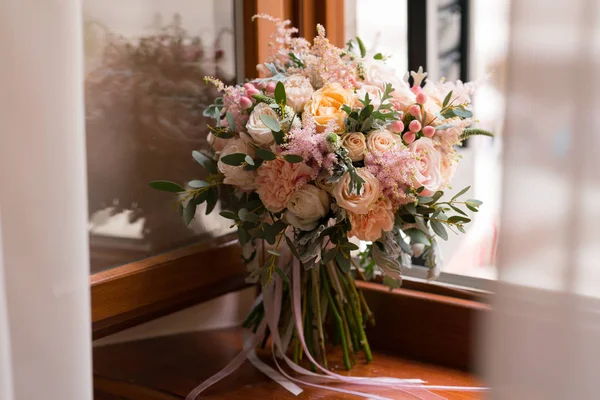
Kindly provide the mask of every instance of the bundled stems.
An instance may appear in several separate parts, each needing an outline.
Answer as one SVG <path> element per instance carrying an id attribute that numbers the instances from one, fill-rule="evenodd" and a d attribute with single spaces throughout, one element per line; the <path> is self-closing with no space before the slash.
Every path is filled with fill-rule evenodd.
<path id="1" fill-rule="evenodd" d="M 325 289 L 325 291 L 333 317 L 334 317 L 342 346 L 343 356 L 343 361 L 345 366 L 347 370 L 350 370 L 351 366 L 348 350 L 348 345 L 346 341 L 346 337 L 344 333 L 343 334 L 344 329 L 342 319 L 339 312 L 335 305 L 331 292 L 332 290 L 330 286 L 328 281 L 326 272 L 322 268 L 322 278 Z"/>
<path id="2" fill-rule="evenodd" d="M 323 364 L 324 368 L 328 368 L 325 347 L 325 342 L 323 326 L 323 318 L 321 310 L 321 302 L 319 286 L 319 274 L 316 268 L 311 269 L 312 280 L 312 284 L 314 301 L 316 306 L 316 315 L 319 345 L 321 352 Z"/>

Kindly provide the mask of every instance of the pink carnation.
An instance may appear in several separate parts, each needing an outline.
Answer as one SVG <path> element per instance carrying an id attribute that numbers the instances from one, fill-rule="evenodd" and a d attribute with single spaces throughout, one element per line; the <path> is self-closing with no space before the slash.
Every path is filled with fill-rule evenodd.
<path id="1" fill-rule="evenodd" d="M 280 159 L 275 160 L 263 163 L 256 173 L 258 173 L 256 181 L 257 191 L 263 203 L 267 209 L 273 212 L 278 212 L 286 208 L 292 194 L 300 187 L 308 182 L 312 173 L 312 169 L 302 162 L 293 164 Z"/>
<path id="2" fill-rule="evenodd" d="M 384 232 L 389 231 L 394 227 L 394 215 L 391 202 L 386 198 L 382 198 L 376 203 L 374 208 L 367 214 L 356 214 L 348 211 L 348 215 L 352 228 L 349 235 L 365 241 L 376 241 L 382 236 Z"/>

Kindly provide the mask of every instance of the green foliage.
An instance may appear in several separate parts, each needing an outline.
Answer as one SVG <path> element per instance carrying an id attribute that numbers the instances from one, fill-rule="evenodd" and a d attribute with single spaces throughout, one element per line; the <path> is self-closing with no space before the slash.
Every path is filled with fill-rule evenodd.
<path id="1" fill-rule="evenodd" d="M 299 163 L 304 161 L 302 157 L 297 155 L 289 154 L 287 155 L 285 155 L 284 158 L 287 162 L 292 163 Z"/>
<path id="2" fill-rule="evenodd" d="M 264 114 L 260 114 L 260 119 L 271 131 L 276 132 L 280 132 L 281 130 L 281 125 L 278 120 L 273 117 L 270 115 Z"/>
<path id="3" fill-rule="evenodd" d="M 212 174 L 216 174 L 218 173 L 217 162 L 204 154 L 198 151 L 193 150 L 192 155 L 196 162 L 205 168 L 208 172 Z"/>
<path id="4" fill-rule="evenodd" d="M 494 134 L 488 131 L 482 129 L 476 128 L 466 128 L 468 129 L 464 129 L 460 137 L 460 140 L 463 141 L 472 136 L 483 136 L 494 137 Z"/>
<path id="5" fill-rule="evenodd" d="M 286 105 L 286 101 L 287 101 L 285 89 L 284 85 L 280 80 L 276 85 L 274 93 L 276 102 L 283 109 Z"/>
<path id="6" fill-rule="evenodd" d="M 356 39 L 359 49 L 361 58 L 363 58 L 366 56 L 367 52 L 366 48 L 362 40 L 357 35 Z"/>
<path id="7" fill-rule="evenodd" d="M 353 109 L 348 105 L 344 105 L 340 108 L 349 116 L 346 119 L 347 132 L 360 132 L 367 133 L 375 128 L 389 124 L 391 122 L 399 119 L 399 114 L 387 100 L 391 99 L 394 89 L 390 83 L 386 83 L 385 89 L 383 93 L 380 106 L 375 110 L 368 93 L 366 94 L 364 99 L 359 100 L 363 107 Z"/>
<path id="8" fill-rule="evenodd" d="M 267 161 L 271 161 L 276 159 L 276 155 L 272 152 L 269 150 L 262 148 L 257 148 L 256 151 L 256 155 L 261 159 Z"/>
<path id="9" fill-rule="evenodd" d="M 450 91 L 446 96 L 443 101 L 442 107 L 445 108 L 449 104 L 451 97 L 453 93 L 453 91 Z"/>
<path id="10" fill-rule="evenodd" d="M 212 104 L 207 107 L 206 108 L 203 112 L 203 116 L 215 119 L 217 123 L 217 126 L 220 122 L 220 117 L 223 106 L 223 97 L 219 97 L 215 99 L 215 103 Z"/>
<path id="11" fill-rule="evenodd" d="M 160 181 L 153 181 L 149 183 L 150 187 L 157 190 L 176 193 L 180 192 L 184 192 L 187 190 L 178 184 L 170 181 L 158 180 Z"/>
<path id="12" fill-rule="evenodd" d="M 224 163 L 225 164 L 233 166 L 241 166 L 246 160 L 247 155 L 243 153 L 231 153 L 233 154 L 226 155 L 220 158 L 220 161 Z"/>
<path id="13" fill-rule="evenodd" d="M 303 62 L 298 56 L 298 55 L 292 52 L 288 53 L 289 56 L 291 61 L 295 67 L 300 68 L 305 68 L 305 66 Z"/>

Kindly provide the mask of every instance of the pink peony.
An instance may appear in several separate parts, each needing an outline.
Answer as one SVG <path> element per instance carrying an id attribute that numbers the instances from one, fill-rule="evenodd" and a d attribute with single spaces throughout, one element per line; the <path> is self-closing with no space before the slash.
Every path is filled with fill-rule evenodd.
<path id="1" fill-rule="evenodd" d="M 430 196 L 442 186 L 443 182 L 443 178 L 440 171 L 441 165 L 441 159 L 439 151 L 435 148 L 431 139 L 424 137 L 410 144 L 408 148 L 413 154 L 417 162 L 416 170 L 413 179 L 413 187 L 416 189 L 420 187 L 425 187 L 421 194 L 423 196 Z"/>
<path id="2" fill-rule="evenodd" d="M 263 163 L 257 172 L 258 174 L 256 181 L 257 192 L 266 208 L 273 212 L 279 212 L 285 208 L 294 192 L 308 181 L 312 173 L 312 169 L 302 162 L 293 164 L 287 162 L 282 159 L 277 159 Z"/>
<path id="3" fill-rule="evenodd" d="M 348 235 L 358 238 L 360 240 L 370 241 L 372 242 L 377 240 L 382 236 L 383 232 L 390 231 L 394 225 L 394 215 L 391 203 L 387 198 L 382 198 L 377 202 L 372 210 L 367 214 L 357 214 L 350 212 L 348 214 L 352 228 Z"/>

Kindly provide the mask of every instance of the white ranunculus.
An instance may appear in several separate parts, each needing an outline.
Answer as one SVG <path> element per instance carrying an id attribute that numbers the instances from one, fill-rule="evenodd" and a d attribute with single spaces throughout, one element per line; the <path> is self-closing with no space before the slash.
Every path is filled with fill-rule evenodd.
<path id="1" fill-rule="evenodd" d="M 280 118 L 275 111 L 268 105 L 264 103 L 258 103 L 255 107 L 250 116 L 246 125 L 248 133 L 254 142 L 260 146 L 267 146 L 273 143 L 274 139 L 271 130 L 264 124 L 260 118 L 261 115 L 269 115 L 277 120 Z"/>
<path id="2" fill-rule="evenodd" d="M 330 201 L 329 194 L 325 191 L 311 184 L 306 184 L 294 192 L 290 199 L 287 206 L 287 210 L 285 216 L 287 222 L 298 229 L 308 231 L 314 229 L 317 225 L 319 220 L 324 217 L 328 213 Z"/>
<path id="3" fill-rule="evenodd" d="M 286 95 L 286 104 L 293 108 L 295 112 L 299 113 L 303 111 L 304 107 L 311 99 L 312 94 L 314 90 L 309 80 L 305 77 L 301 75 L 291 75 L 284 83 Z"/>
<path id="4" fill-rule="evenodd" d="M 223 183 L 236 186 L 245 191 L 251 191 L 255 189 L 255 185 L 256 171 L 245 171 L 242 166 L 234 166 L 226 164 L 219 160 L 217 165 L 219 170 L 225 177 Z M 227 144 L 220 154 L 220 158 L 235 153 L 241 153 L 254 156 L 254 150 L 247 141 L 237 138 L 233 138 L 228 140 L 227 139 Z"/>

